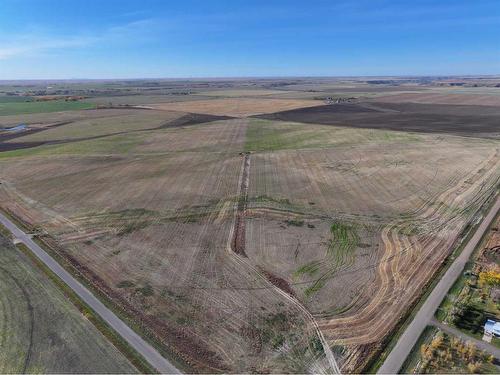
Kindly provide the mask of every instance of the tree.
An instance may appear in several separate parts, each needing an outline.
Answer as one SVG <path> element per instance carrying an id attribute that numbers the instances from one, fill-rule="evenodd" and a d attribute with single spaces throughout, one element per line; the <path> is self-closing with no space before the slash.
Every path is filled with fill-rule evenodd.
<path id="1" fill-rule="evenodd" d="M 438 332 L 435 336 L 431 342 L 431 347 L 434 349 L 438 349 L 436 348 L 440 347 L 444 340 L 444 336 L 442 332 Z"/>
<path id="2" fill-rule="evenodd" d="M 461 344 L 461 342 L 458 338 L 454 337 L 452 337 L 450 341 L 450 347 L 458 351 L 459 348 Z"/>
<path id="3" fill-rule="evenodd" d="M 500 284 L 500 273 L 497 268 L 492 270 L 481 272 L 479 274 L 479 283 L 481 286 L 490 285 L 499 286 Z"/>
<path id="4" fill-rule="evenodd" d="M 472 363 L 468 363 L 467 368 L 470 374 L 471 372 L 472 374 L 477 373 L 480 367 L 480 363 L 479 365 L 476 361 L 475 363 L 471 362 Z"/>
<path id="5" fill-rule="evenodd" d="M 420 350 L 422 359 L 428 360 L 432 358 L 433 356 L 432 350 L 431 350 L 429 345 L 422 344 Z"/>
<path id="6" fill-rule="evenodd" d="M 477 351 L 477 349 L 474 343 L 469 342 L 468 344 L 467 342 L 467 357 L 470 359 L 468 360 L 472 360 L 475 358 Z"/>

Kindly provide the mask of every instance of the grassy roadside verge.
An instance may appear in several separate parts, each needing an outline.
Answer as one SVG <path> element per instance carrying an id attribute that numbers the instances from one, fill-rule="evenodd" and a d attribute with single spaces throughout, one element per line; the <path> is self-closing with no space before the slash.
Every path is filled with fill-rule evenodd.
<path id="1" fill-rule="evenodd" d="M 37 257 L 33 253 L 24 243 L 19 243 L 14 246 L 26 256 L 29 260 L 33 262 L 34 267 L 40 269 L 63 293 L 78 310 L 125 356 L 140 373 L 156 373 L 156 370 L 150 366 L 148 362 L 138 353 L 119 335 L 86 304 L 74 293 L 72 289 L 68 286 L 54 273 Z M 13 239 L 12 233 L 4 226 L 0 222 L 0 234 L 9 239 Z"/>
<path id="2" fill-rule="evenodd" d="M 464 289 L 472 280 L 472 272 L 478 260 L 479 255 L 486 246 L 492 233 L 492 227 L 495 226 L 500 216 L 499 212 L 493 220 L 485 234 L 471 256 L 464 269 L 465 272 L 458 278 L 450 289 L 438 308 L 435 314 L 435 318 L 441 322 L 445 322 L 453 306 L 462 303 L 458 299 Z M 462 327 L 452 322 L 449 321 L 444 324 L 448 324 L 465 334 L 476 339 L 481 340 L 483 336 L 483 332 L 482 330 L 478 332 L 471 328 L 469 329 Z M 488 310 L 486 305 L 477 304 L 476 309 L 485 313 L 482 319 L 490 318 L 489 314 L 494 315 L 495 313 Z M 493 336 L 491 343 L 495 347 L 500 348 L 500 339 Z M 467 294 L 468 296 L 472 297 L 477 286 L 477 281 L 476 281 Z"/>
<path id="3" fill-rule="evenodd" d="M 435 326 L 427 326 L 422 333 L 403 364 L 402 368 L 400 369 L 400 373 L 405 373 L 403 374 L 411 373 L 411 370 L 413 370 L 417 364 L 420 358 L 420 347 L 424 344 L 426 344 L 431 341 L 432 337 L 435 335 L 438 330 Z"/>
<path id="4" fill-rule="evenodd" d="M 446 312 L 451 305 L 453 305 L 452 301 L 453 297 L 457 297 L 460 293 L 465 285 L 467 278 L 463 273 L 454 283 L 441 303 L 436 312 L 435 316 L 437 320 L 442 321 L 446 318 Z M 470 259 L 464 267 L 464 271 L 471 271 L 474 265 L 480 249 L 484 246 L 488 239 L 487 236 L 491 229 L 492 225 L 494 225 L 500 215 L 500 213 L 495 216 L 495 217 L 490 225 L 476 248 L 472 254 Z"/>
<path id="5" fill-rule="evenodd" d="M 422 295 L 410 306 L 406 314 L 401 318 L 391 334 L 387 336 L 381 344 L 381 351 L 374 354 L 372 358 L 361 372 L 366 373 L 376 373 L 398 341 L 400 337 L 411 322 L 427 298 L 451 265 L 460 254 L 477 230 L 483 220 L 477 223 L 467 226 L 460 237 L 461 241 L 446 258 L 436 271 L 433 277 L 429 281 L 423 289 Z M 479 215 L 483 215 L 483 218 L 488 213 L 495 203 L 498 193 L 497 189 L 477 211 L 472 220 Z M 488 233 L 488 229 L 483 235 L 479 243 L 483 243 L 484 237 Z"/>
<path id="6" fill-rule="evenodd" d="M 179 370 L 186 373 L 192 373 L 193 369 L 188 366 L 184 361 L 151 334 L 142 327 L 133 317 L 107 297 L 101 290 L 96 287 L 77 269 L 63 256 L 56 250 L 46 243 L 39 236 L 35 236 L 31 239 L 36 243 L 77 280 L 83 285 L 109 309 L 139 335 L 156 349 L 159 353 L 170 361 Z M 135 365 L 132 361 L 134 356 L 138 356 L 147 367 L 144 369 L 138 368 L 141 373 L 157 373 L 142 356 L 138 353 L 96 314 L 87 305 L 87 307 L 93 314 L 114 336 L 124 344 L 124 349 L 128 348 L 131 356 L 123 352 L 130 361 Z M 32 228 L 10 212 L 0 208 L 0 211 L 12 221 L 17 226 L 27 233 L 32 233 L 35 228 Z M 58 281 L 57 285 L 61 284 L 75 296 L 79 300 L 81 304 L 84 304 L 74 292 L 61 280 L 54 273 L 53 275 Z M 51 273 L 53 272 L 44 265 L 28 248 L 26 248 L 32 259 L 40 264 Z M 5 228 L 11 237 L 10 231 Z M 115 346 L 121 351 L 120 347 Z M 99 330 L 100 326 L 96 325 Z M 114 344 L 114 340 L 110 339 Z"/>
<path id="7" fill-rule="evenodd" d="M 119 335 L 86 304 L 79 298 L 73 290 L 69 287 L 39 259 L 31 251 L 24 243 L 19 243 L 15 245 L 18 250 L 28 257 L 29 260 L 33 262 L 34 266 L 41 270 L 63 293 L 78 310 L 121 352 L 140 373 L 157 373 L 155 369 L 138 353 Z M 3 234 L 11 233 L 4 226 L 0 224 L 0 232 Z"/>

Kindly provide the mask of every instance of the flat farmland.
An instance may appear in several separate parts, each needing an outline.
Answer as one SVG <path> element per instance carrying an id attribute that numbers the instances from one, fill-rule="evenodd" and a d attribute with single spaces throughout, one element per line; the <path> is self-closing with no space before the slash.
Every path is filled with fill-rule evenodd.
<path id="1" fill-rule="evenodd" d="M 314 106 L 323 104 L 322 101 L 307 100 L 299 99 L 271 99 L 249 98 L 225 98 L 221 99 L 201 100 L 172 103 L 156 104 L 150 105 L 155 109 L 175 111 L 199 113 L 218 115 L 222 115 L 238 117 L 244 117 L 252 115 L 288 110 L 298 108 Z"/>
<path id="2" fill-rule="evenodd" d="M 348 143 L 336 137 L 339 146 L 320 150 L 307 148 L 252 154 L 245 253 L 261 267 L 287 281 L 294 293 L 314 315 L 327 338 L 345 349 L 339 360 L 345 371 L 350 372 L 360 367 L 367 354 L 395 324 L 394 316 L 402 316 L 406 303 L 417 297 L 434 269 L 443 261 L 461 232 L 471 220 L 476 210 L 496 189 L 500 171 L 498 143 L 487 141 L 466 142 L 462 138 L 419 135 L 406 139 L 402 133 L 393 133 L 394 138 L 371 137 L 367 131 L 363 138 L 358 135 Z M 283 131 L 285 139 L 291 133 Z M 268 144 L 263 143 L 264 149 L 269 150 Z"/>
<path id="3" fill-rule="evenodd" d="M 7 238 L 0 236 L 0 323 L 0 373 L 133 373 L 138 372 L 127 360 L 77 309 L 47 276 Z"/>
<path id="4" fill-rule="evenodd" d="M 5 132 L 0 135 L 0 139 L 4 138 L 3 148 L 28 148 L 33 145 L 52 144 L 63 144 L 77 141 L 101 139 L 115 135 L 120 135 L 154 129 L 169 123 L 170 121 L 178 119 L 185 115 L 184 113 L 172 112 L 166 112 L 142 111 L 138 110 L 131 113 L 87 119 L 77 119 L 36 125 L 29 127 L 27 131 L 10 134 Z"/>
<path id="5" fill-rule="evenodd" d="M 0 116 L 7 115 L 25 114 L 34 113 L 53 112 L 82 109 L 93 108 L 95 105 L 88 103 L 77 101 L 52 100 L 50 101 L 44 101 L 38 102 L 34 101 L 22 102 L 0 102 Z"/>
<path id="6" fill-rule="evenodd" d="M 327 105 L 321 100 L 269 98 L 280 93 L 308 97 L 323 90 L 366 90 L 375 94 L 412 89 L 405 86 L 377 90 L 372 86 L 346 82 L 320 85 L 292 83 L 273 90 L 273 82 L 264 81 L 249 90 L 242 84 L 226 91 L 220 87 L 197 89 L 215 98 L 151 104 L 155 109 L 124 108 L 66 112 L 23 116 L 0 116 L 3 128 L 23 122 L 29 124 L 26 132 L 0 132 L 3 150 L 0 154 L 0 206 L 35 231 L 49 250 L 96 289 L 167 354 L 185 363 L 190 372 L 325 373 L 363 371 L 444 261 L 459 244 L 467 228 L 480 217 L 477 212 L 497 190 L 500 176 L 500 147 L 496 125 L 500 114 L 496 106 L 467 106 L 357 101 Z"/>
<path id="7" fill-rule="evenodd" d="M 27 222 L 44 230 L 51 239 L 55 239 L 54 248 L 80 267 L 90 279 L 120 306 L 129 312 L 172 351 L 200 371 L 245 370 L 261 362 L 259 370 L 272 369 L 301 372 L 324 365 L 317 363 L 319 354 L 316 328 L 310 324 L 310 316 L 292 304 L 249 263 L 238 258 L 229 247 L 233 225 L 234 207 L 237 202 L 242 159 L 238 152 L 243 149 L 248 120 L 229 120 L 204 126 L 156 130 L 151 135 L 151 142 L 138 146 L 136 154 L 96 155 L 93 148 L 90 155 L 56 155 L 47 151 L 27 157 L 12 156 L 12 160 L 3 165 L 2 201 L 9 212 L 14 212 Z M 175 149 L 189 138 L 199 152 Z M 273 352 L 286 343 L 289 348 L 279 358 L 275 358 Z M 281 334 L 284 329 L 294 332 L 290 337 Z M 36 202 L 29 197 L 44 193 Z M 163 145 L 162 153 L 157 156 L 159 144 Z M 265 333 L 264 343 L 260 338 Z"/>
<path id="8" fill-rule="evenodd" d="M 110 117 L 129 114 L 134 111 L 134 109 L 122 108 L 124 109 L 119 108 L 107 109 L 101 109 L 76 110 L 48 113 L 40 113 L 9 115 L 0 116 L 0 127 L 3 128 L 13 127 L 21 123 L 31 125 L 42 125 L 81 120 L 88 120 L 92 119 Z"/>
<path id="9" fill-rule="evenodd" d="M 263 119 L 344 126 L 363 128 L 383 129 L 401 131 L 431 133 L 444 133 L 471 136 L 499 138 L 500 136 L 498 124 L 500 113 L 497 106 L 469 106 L 405 103 L 358 102 L 332 105 L 324 105 L 313 107 L 296 109 L 255 116 Z"/>
<path id="10" fill-rule="evenodd" d="M 456 93 L 452 91 L 448 93 L 442 92 L 407 93 L 399 93 L 392 95 L 384 95 L 378 96 L 375 100 L 380 102 L 397 103 L 408 102 L 426 104 L 437 104 L 460 105 L 496 106 L 500 106 L 500 96 L 496 93 L 491 91 L 487 94 L 481 93 L 475 93 L 471 90 L 460 93 Z"/>
<path id="11" fill-rule="evenodd" d="M 245 97 L 257 97 L 273 95 L 282 93 L 284 92 L 279 90 L 257 89 L 242 89 L 236 90 L 221 89 L 223 90 L 203 91 L 197 92 L 196 96 L 220 97 L 232 98 Z"/>

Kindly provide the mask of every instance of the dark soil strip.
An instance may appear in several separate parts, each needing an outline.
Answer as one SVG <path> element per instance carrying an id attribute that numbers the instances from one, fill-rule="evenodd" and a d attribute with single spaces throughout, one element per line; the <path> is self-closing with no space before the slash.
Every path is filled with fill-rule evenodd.
<path id="1" fill-rule="evenodd" d="M 442 133 L 500 139 L 500 130 L 498 124 L 500 120 L 500 112 L 498 108 L 487 108 L 483 110 L 478 106 L 464 106 L 409 104 L 408 103 L 398 104 L 374 103 L 367 105 L 363 103 L 345 103 L 303 108 L 269 114 L 258 115 L 254 117 L 272 120 L 350 127 L 428 133 Z"/>
<path id="2" fill-rule="evenodd" d="M 245 153 L 243 157 L 243 171 L 239 195 L 233 237 L 231 245 L 233 251 L 237 254 L 246 257 L 245 248 L 245 220 L 248 198 L 249 177 L 250 163 L 250 153 Z"/>
<path id="3" fill-rule="evenodd" d="M 160 126 L 159 128 L 175 128 L 196 125 L 202 123 L 224 120 L 232 119 L 235 117 L 225 116 L 218 116 L 214 115 L 204 114 L 189 113 L 177 119 L 168 122 Z"/>
<path id="4" fill-rule="evenodd" d="M 0 142 L 4 142 L 13 139 L 36 133 L 47 130 L 53 128 L 69 124 L 73 121 L 65 121 L 63 122 L 59 122 L 45 127 L 35 128 L 28 128 L 27 130 L 14 132 L 5 132 L 1 134 L 0 135 Z"/>
<path id="5" fill-rule="evenodd" d="M 12 139 L 46 130 L 58 126 L 69 124 L 70 122 L 59 123 L 48 127 L 37 129 L 32 129 L 27 131 L 10 134 L 0 135 L 0 152 L 37 147 L 44 145 L 57 145 L 83 141 L 99 139 L 114 136 L 160 129 L 177 128 L 215 121 L 233 119 L 233 117 L 223 116 L 218 116 L 199 114 L 192 114 L 190 113 L 179 118 L 165 123 L 157 127 L 151 128 L 117 132 L 108 134 L 70 139 L 54 140 L 34 142 L 5 143 L 6 140 Z"/>
<path id="6" fill-rule="evenodd" d="M 45 144 L 48 142 L 31 142 L 11 143 L 4 143 L 0 142 L 0 152 L 9 151 L 14 151 L 14 150 L 30 148 L 37 147 Z"/>
<path id="7" fill-rule="evenodd" d="M 296 297 L 295 293 L 290 284 L 288 281 L 266 270 L 261 267 L 259 267 L 259 269 L 269 282 L 283 291 L 293 297 Z"/>

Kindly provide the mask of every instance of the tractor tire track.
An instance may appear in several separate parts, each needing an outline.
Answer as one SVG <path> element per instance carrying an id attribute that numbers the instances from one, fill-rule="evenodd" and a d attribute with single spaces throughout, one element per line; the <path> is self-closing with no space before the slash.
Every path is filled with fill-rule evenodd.
<path id="1" fill-rule="evenodd" d="M 304 314 L 305 318 L 311 323 L 314 330 L 322 345 L 324 353 L 330 368 L 325 371 L 337 374 L 341 373 L 332 351 L 316 320 L 309 310 L 293 295 L 274 284 L 259 269 L 249 262 L 245 250 L 245 219 L 248 197 L 248 193 L 250 173 L 250 153 L 245 153 L 243 160 L 238 193 L 238 202 L 234 216 L 234 224 L 230 234 L 231 241 L 228 247 L 228 253 L 237 255 L 233 259 L 243 266 L 250 269 L 262 279 L 266 282 L 278 293 Z"/>

